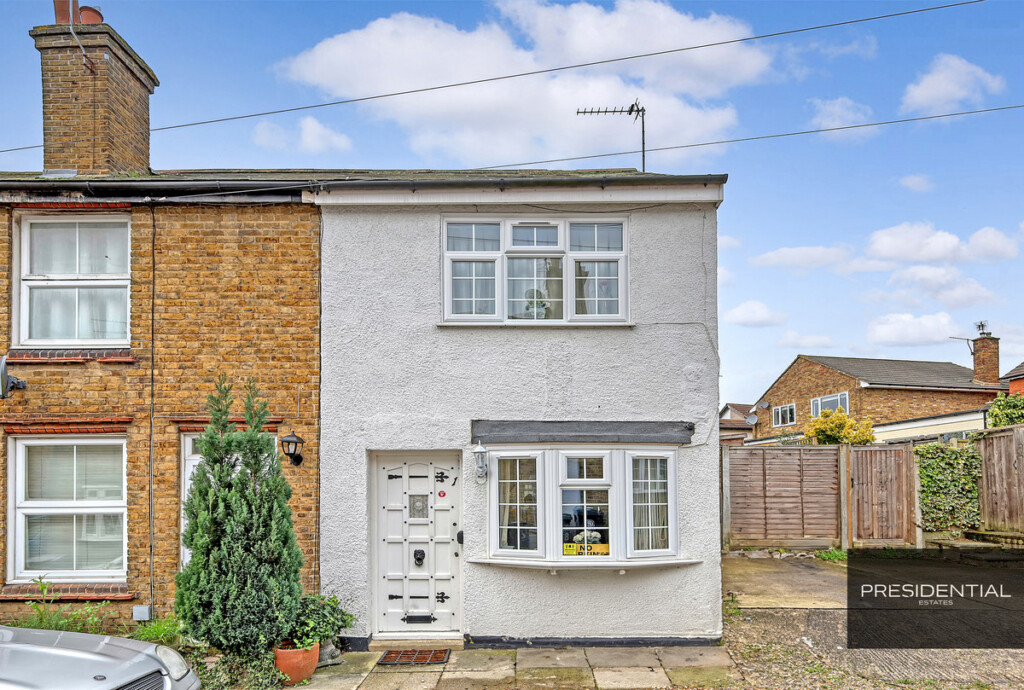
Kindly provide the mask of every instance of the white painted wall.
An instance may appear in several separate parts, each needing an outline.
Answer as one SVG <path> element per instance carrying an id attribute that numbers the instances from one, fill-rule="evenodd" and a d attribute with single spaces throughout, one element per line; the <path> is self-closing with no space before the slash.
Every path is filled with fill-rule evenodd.
<path id="1" fill-rule="evenodd" d="M 465 558 L 487 556 L 487 489 L 472 480 L 471 419 L 598 420 L 685 420 L 697 423 L 692 446 L 682 447 L 679 456 L 679 527 L 683 558 L 703 559 L 701 564 L 626 572 L 548 572 L 463 563 L 464 632 L 471 635 L 528 637 L 715 636 L 721 633 L 719 540 L 716 214 L 712 204 L 671 204 L 628 213 L 629 298 L 634 327 L 564 328 L 442 327 L 441 322 L 441 214 L 516 212 L 517 208 L 476 206 L 422 207 L 324 206 L 322 299 L 321 564 L 323 591 L 338 594 L 359 620 L 349 635 L 368 636 L 371 613 L 369 519 L 367 466 L 370 451 L 398 449 L 459 449 L 463 450 Z M 594 206 L 590 210 L 621 214 L 621 206 Z M 521 207 L 522 215 L 537 218 L 537 208 Z"/>

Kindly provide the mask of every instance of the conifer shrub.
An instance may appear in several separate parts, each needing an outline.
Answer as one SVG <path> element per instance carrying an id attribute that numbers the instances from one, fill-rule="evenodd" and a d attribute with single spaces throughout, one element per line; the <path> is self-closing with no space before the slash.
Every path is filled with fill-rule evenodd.
<path id="1" fill-rule="evenodd" d="M 252 379 L 246 384 L 243 402 L 246 430 L 238 430 L 229 420 L 233 397 L 225 376 L 220 377 L 206 404 L 212 419 L 197 442 L 202 459 L 195 471 L 184 509 L 188 524 L 183 536 L 184 545 L 191 550 L 191 559 L 176 577 L 175 612 L 187 636 L 232 654 L 255 658 L 280 643 L 289 631 L 298 610 L 301 595 L 300 572 L 303 557 L 297 543 L 288 502 L 292 490 L 282 472 L 275 437 L 262 431 L 267 418 L 267 407 Z"/>

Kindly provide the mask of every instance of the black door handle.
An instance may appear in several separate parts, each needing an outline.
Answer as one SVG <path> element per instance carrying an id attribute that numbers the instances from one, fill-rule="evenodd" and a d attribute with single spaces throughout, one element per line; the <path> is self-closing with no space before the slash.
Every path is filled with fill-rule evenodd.
<path id="1" fill-rule="evenodd" d="M 463 540 L 464 539 L 463 530 L 459 530 L 457 534 L 456 539 L 458 544 L 461 545 L 464 543 Z"/>
<path id="2" fill-rule="evenodd" d="M 422 566 L 424 562 L 425 558 L 425 551 L 421 549 L 416 549 L 413 554 L 414 562 L 416 566 Z"/>

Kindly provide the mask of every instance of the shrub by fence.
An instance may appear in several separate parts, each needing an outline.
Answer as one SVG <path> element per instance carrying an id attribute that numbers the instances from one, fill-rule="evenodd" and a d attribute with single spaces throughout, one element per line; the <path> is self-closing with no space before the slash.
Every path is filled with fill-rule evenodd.
<path id="1" fill-rule="evenodd" d="M 913 452 L 919 457 L 920 480 L 920 502 L 923 529 L 927 531 L 941 531 L 950 530 L 958 532 L 978 526 L 980 520 L 980 514 L 978 494 L 978 483 L 981 473 L 981 456 L 973 442 L 957 448 L 939 443 L 932 443 L 916 447 Z"/>

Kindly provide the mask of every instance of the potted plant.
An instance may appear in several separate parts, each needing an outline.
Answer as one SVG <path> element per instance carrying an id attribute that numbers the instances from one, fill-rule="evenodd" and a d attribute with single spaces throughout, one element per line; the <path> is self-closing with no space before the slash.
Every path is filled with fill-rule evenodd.
<path id="1" fill-rule="evenodd" d="M 327 597 L 322 595 L 304 595 L 300 600 L 299 608 L 286 640 L 275 651 L 275 664 L 279 670 L 287 676 L 286 685 L 294 685 L 309 679 L 317 667 L 320 657 L 320 647 L 322 642 L 330 643 L 343 629 L 351 626 L 355 618 L 342 609 L 336 596 Z"/>

